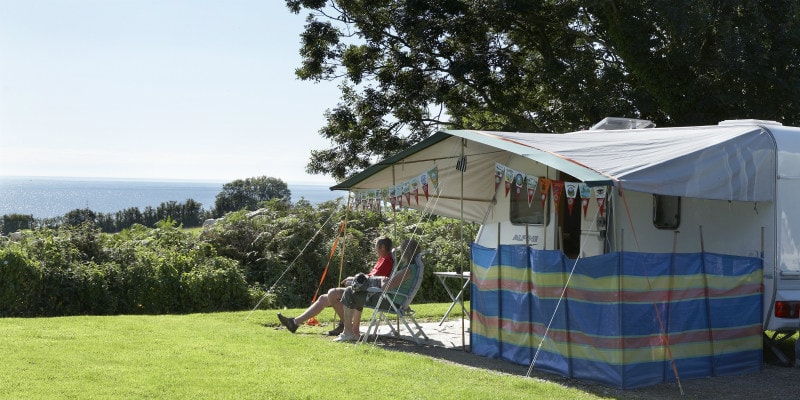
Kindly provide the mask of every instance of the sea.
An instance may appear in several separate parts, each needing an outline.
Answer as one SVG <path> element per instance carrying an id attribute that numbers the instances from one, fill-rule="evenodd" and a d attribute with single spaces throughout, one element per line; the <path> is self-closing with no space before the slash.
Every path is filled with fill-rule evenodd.
<path id="1" fill-rule="evenodd" d="M 134 207 L 144 210 L 148 206 L 155 208 L 164 202 L 175 201 L 182 204 L 190 198 L 201 204 L 204 210 L 211 210 L 214 206 L 216 196 L 222 191 L 223 182 L 179 181 L 116 180 L 92 178 L 0 177 L 0 215 L 20 214 L 31 215 L 36 219 L 58 217 L 76 209 L 89 209 L 95 212 L 112 213 Z M 287 183 L 293 203 L 303 198 L 314 205 L 346 196 L 344 191 L 331 191 L 327 185 L 304 184 Z"/>

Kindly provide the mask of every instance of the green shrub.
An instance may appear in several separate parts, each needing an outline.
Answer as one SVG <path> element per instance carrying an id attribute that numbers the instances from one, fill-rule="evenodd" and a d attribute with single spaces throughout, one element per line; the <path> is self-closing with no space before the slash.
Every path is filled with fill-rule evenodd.
<path id="1" fill-rule="evenodd" d="M 326 202 L 315 208 L 305 201 L 293 204 L 282 201 L 267 201 L 258 212 L 241 211 L 228 214 L 213 227 L 198 233 L 185 231 L 169 218 L 157 223 L 153 229 L 136 224 L 115 234 L 102 233 L 91 221 L 25 231 L 17 241 L 2 239 L 0 245 L 0 312 L 2 316 L 47 316 L 89 314 L 157 314 L 248 309 L 261 301 L 260 308 L 303 308 L 347 276 L 368 271 L 375 262 L 374 243 L 379 236 L 390 236 L 397 247 L 406 238 L 416 239 L 425 251 L 426 276 L 414 302 L 450 302 L 443 288 L 433 275 L 433 271 L 451 271 L 469 266 L 469 244 L 478 226 L 414 211 L 380 212 L 369 210 L 348 211 L 337 202 Z"/>
<path id="2" fill-rule="evenodd" d="M 251 305 L 247 282 L 237 268 L 237 264 L 233 260 L 218 257 L 207 260 L 206 264 L 197 267 L 183 274 L 180 279 L 182 299 L 186 312 L 202 312 L 239 310 L 247 308 Z"/>
<path id="3" fill-rule="evenodd" d="M 14 246 L 6 248 L 0 248 L 0 316 L 34 316 L 39 307 L 39 296 L 42 282 L 40 269 L 36 265 L 19 247 Z"/>

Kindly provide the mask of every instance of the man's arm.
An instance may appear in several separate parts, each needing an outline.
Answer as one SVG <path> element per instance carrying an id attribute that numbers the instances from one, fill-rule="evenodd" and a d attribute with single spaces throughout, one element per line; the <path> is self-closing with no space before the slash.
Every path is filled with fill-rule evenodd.
<path id="1" fill-rule="evenodd" d="M 384 282 L 382 284 L 382 289 L 393 289 L 400 286 L 401 284 L 411 276 L 410 270 L 410 266 L 403 269 L 390 278 L 384 278 Z"/>

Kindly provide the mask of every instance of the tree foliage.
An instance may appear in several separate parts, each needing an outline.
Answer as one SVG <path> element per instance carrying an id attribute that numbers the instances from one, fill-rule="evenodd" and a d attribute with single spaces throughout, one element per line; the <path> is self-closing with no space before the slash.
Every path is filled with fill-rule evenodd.
<path id="1" fill-rule="evenodd" d="M 102 233 L 89 222 L 78 225 L 66 224 L 55 229 L 45 228 L 27 231 L 17 240 L 0 240 L 0 316 L 46 316 L 96 314 L 182 313 L 245 309 L 252 303 L 247 283 L 236 261 L 217 255 L 211 246 L 197 241 L 196 236 L 182 230 L 169 220 L 158 223 L 154 229 L 138 225 L 113 235 Z"/>
<path id="2" fill-rule="evenodd" d="M 2 222 L 2 228 L 1 232 L 6 235 L 19 230 L 29 229 L 33 228 L 35 220 L 33 216 L 28 214 L 9 214 L 3 215 Z"/>
<path id="3" fill-rule="evenodd" d="M 252 211 L 256 210 L 261 202 L 277 199 L 288 203 L 291 199 L 291 192 L 288 188 L 287 184 L 278 178 L 263 176 L 244 179 L 240 179 L 224 184 L 220 193 L 216 196 L 215 205 L 215 215 L 221 216 L 228 212 L 238 211 L 243 209 Z"/>
<path id="4" fill-rule="evenodd" d="M 444 289 L 432 275 L 432 271 L 451 271 L 469 268 L 469 243 L 478 231 L 476 225 L 414 211 L 348 210 L 338 201 L 325 202 L 315 207 L 303 199 L 295 204 L 272 199 L 256 212 L 239 211 L 230 213 L 198 234 L 182 229 L 169 218 L 149 228 L 138 223 L 115 234 L 104 233 L 93 221 L 86 220 L 79 224 L 63 224 L 57 228 L 38 227 L 11 237 L 0 236 L 0 316 L 45 316 L 87 314 L 174 313 L 249 309 L 259 303 L 262 308 L 307 307 L 315 297 L 338 285 L 342 278 L 369 271 L 375 263 L 374 241 L 381 236 L 389 236 L 397 248 L 403 239 L 415 239 L 425 252 L 426 278 L 416 298 L 418 302 L 449 301 Z"/>
<path id="5" fill-rule="evenodd" d="M 308 12 L 307 23 L 301 37 L 302 65 L 295 71 L 300 79 L 339 81 L 342 92 L 341 102 L 326 112 L 327 123 L 319 132 L 333 143 L 332 148 L 313 151 L 307 169 L 311 173 L 326 173 L 339 180 L 424 138 L 442 127 L 516 131 L 559 132 L 587 127 L 607 116 L 645 117 L 661 125 L 714 124 L 723 119 L 740 118 L 772 119 L 795 125 L 800 117 L 798 65 L 800 61 L 800 5 L 790 1 L 701 2 L 685 0 L 592 0 L 588 1 L 444 0 L 379 1 L 340 0 L 286 0 L 287 7 L 294 13 Z"/>
<path id="6" fill-rule="evenodd" d="M 633 84 L 651 95 L 665 122 L 680 125 L 715 123 L 723 119 L 742 118 L 772 119 L 795 125 L 800 121 L 798 94 L 800 90 L 800 77 L 796 72 L 800 62 L 800 3 L 785 0 L 767 1 L 710 2 L 653 0 L 645 2 L 640 1 L 600 2 L 590 9 L 595 18 L 595 29 L 605 39 L 608 46 L 623 61 Z"/>

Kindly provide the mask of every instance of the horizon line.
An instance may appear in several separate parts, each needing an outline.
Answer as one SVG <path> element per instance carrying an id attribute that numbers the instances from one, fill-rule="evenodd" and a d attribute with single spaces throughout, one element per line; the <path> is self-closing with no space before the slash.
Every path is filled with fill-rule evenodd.
<path id="1" fill-rule="evenodd" d="M 11 179 L 50 179 L 73 180 L 110 181 L 125 181 L 148 182 L 186 182 L 209 183 L 215 183 L 224 184 L 232 182 L 236 180 L 242 180 L 254 177 L 242 178 L 237 178 L 228 180 L 211 178 L 207 179 L 199 178 L 164 178 L 130 177 L 108 177 L 74 176 L 40 175 L 6 175 L 0 173 L 0 179 L 8 178 Z M 328 186 L 334 186 L 336 182 L 330 182 L 306 180 L 300 180 L 290 181 L 277 177 L 273 177 L 283 181 L 288 185 L 305 185 Z M 267 175 L 259 175 L 263 176 L 271 177 Z"/>

